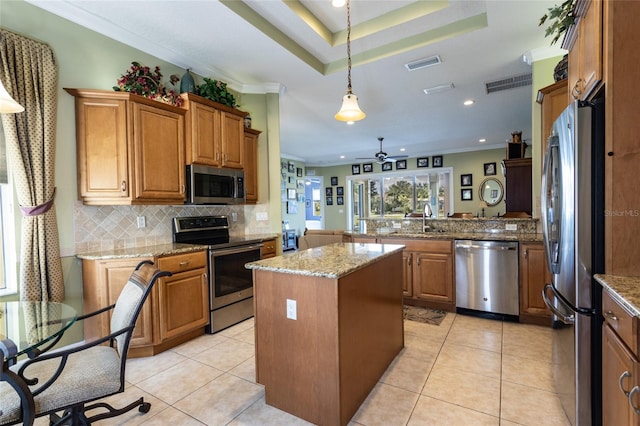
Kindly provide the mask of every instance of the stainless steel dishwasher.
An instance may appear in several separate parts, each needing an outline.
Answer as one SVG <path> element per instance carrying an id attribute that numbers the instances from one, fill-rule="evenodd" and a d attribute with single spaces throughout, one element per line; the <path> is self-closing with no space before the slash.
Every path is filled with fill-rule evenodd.
<path id="1" fill-rule="evenodd" d="M 515 316 L 519 316 L 518 253 L 518 242 L 489 241 L 455 240 L 456 306 L 460 313 L 469 310 L 485 313 Z"/>

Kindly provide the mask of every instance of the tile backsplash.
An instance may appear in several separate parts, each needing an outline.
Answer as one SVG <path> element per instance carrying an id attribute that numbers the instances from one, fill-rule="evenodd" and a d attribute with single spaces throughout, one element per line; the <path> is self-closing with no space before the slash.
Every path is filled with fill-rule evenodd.
<path id="1" fill-rule="evenodd" d="M 172 218 L 182 216 L 225 215 L 229 217 L 230 229 L 230 234 L 236 236 L 247 234 L 269 233 L 269 222 L 255 220 L 255 212 L 265 210 L 266 205 L 242 205 L 196 206 L 189 205 L 165 206 L 152 205 L 140 206 L 87 206 L 77 201 L 74 207 L 74 234 L 76 253 L 87 253 L 117 249 L 168 243 L 172 242 Z M 137 223 L 140 216 L 145 218 L 145 227 L 138 228 Z M 236 220 L 231 220 L 235 212 Z M 245 221 L 245 217 L 253 218 Z"/>

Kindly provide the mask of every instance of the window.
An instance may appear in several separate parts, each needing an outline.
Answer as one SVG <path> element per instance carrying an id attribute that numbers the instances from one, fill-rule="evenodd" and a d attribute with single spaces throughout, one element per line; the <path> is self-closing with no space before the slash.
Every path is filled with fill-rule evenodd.
<path id="1" fill-rule="evenodd" d="M 13 210 L 13 193 L 11 184 L 0 184 L 0 220 L 2 225 L 1 229 L 0 248 L 1 259 L 0 266 L 0 295 L 15 293 L 17 290 L 16 264 L 15 224 Z"/>
<path id="2" fill-rule="evenodd" d="M 410 213 L 423 213 L 426 202 L 430 204 L 432 210 L 437 217 L 446 217 L 447 212 L 453 211 L 452 205 L 453 199 L 450 193 L 453 187 L 451 180 L 453 174 L 449 168 L 438 168 L 436 173 L 432 170 L 426 170 L 413 174 L 408 174 L 406 170 L 392 174 L 387 173 L 383 174 L 368 175 L 367 177 L 354 176 L 348 179 L 348 186 L 351 197 L 348 226 L 352 229 L 356 230 L 360 229 L 360 218 L 401 218 Z"/>

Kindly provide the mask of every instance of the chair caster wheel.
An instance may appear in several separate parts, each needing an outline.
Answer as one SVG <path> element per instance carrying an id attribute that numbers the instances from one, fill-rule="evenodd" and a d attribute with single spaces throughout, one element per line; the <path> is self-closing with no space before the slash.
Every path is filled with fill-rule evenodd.
<path id="1" fill-rule="evenodd" d="M 150 411 L 151 405 L 150 403 L 146 402 L 145 402 L 141 404 L 139 408 L 139 412 L 143 413 L 147 413 Z"/>

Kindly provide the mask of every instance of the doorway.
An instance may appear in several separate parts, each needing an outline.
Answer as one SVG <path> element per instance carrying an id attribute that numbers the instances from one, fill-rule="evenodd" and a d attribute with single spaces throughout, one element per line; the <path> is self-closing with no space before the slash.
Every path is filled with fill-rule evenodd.
<path id="1" fill-rule="evenodd" d="M 322 200 L 323 177 L 319 176 L 320 177 L 309 177 L 305 178 L 305 225 L 306 229 L 324 229 L 324 208 Z"/>

